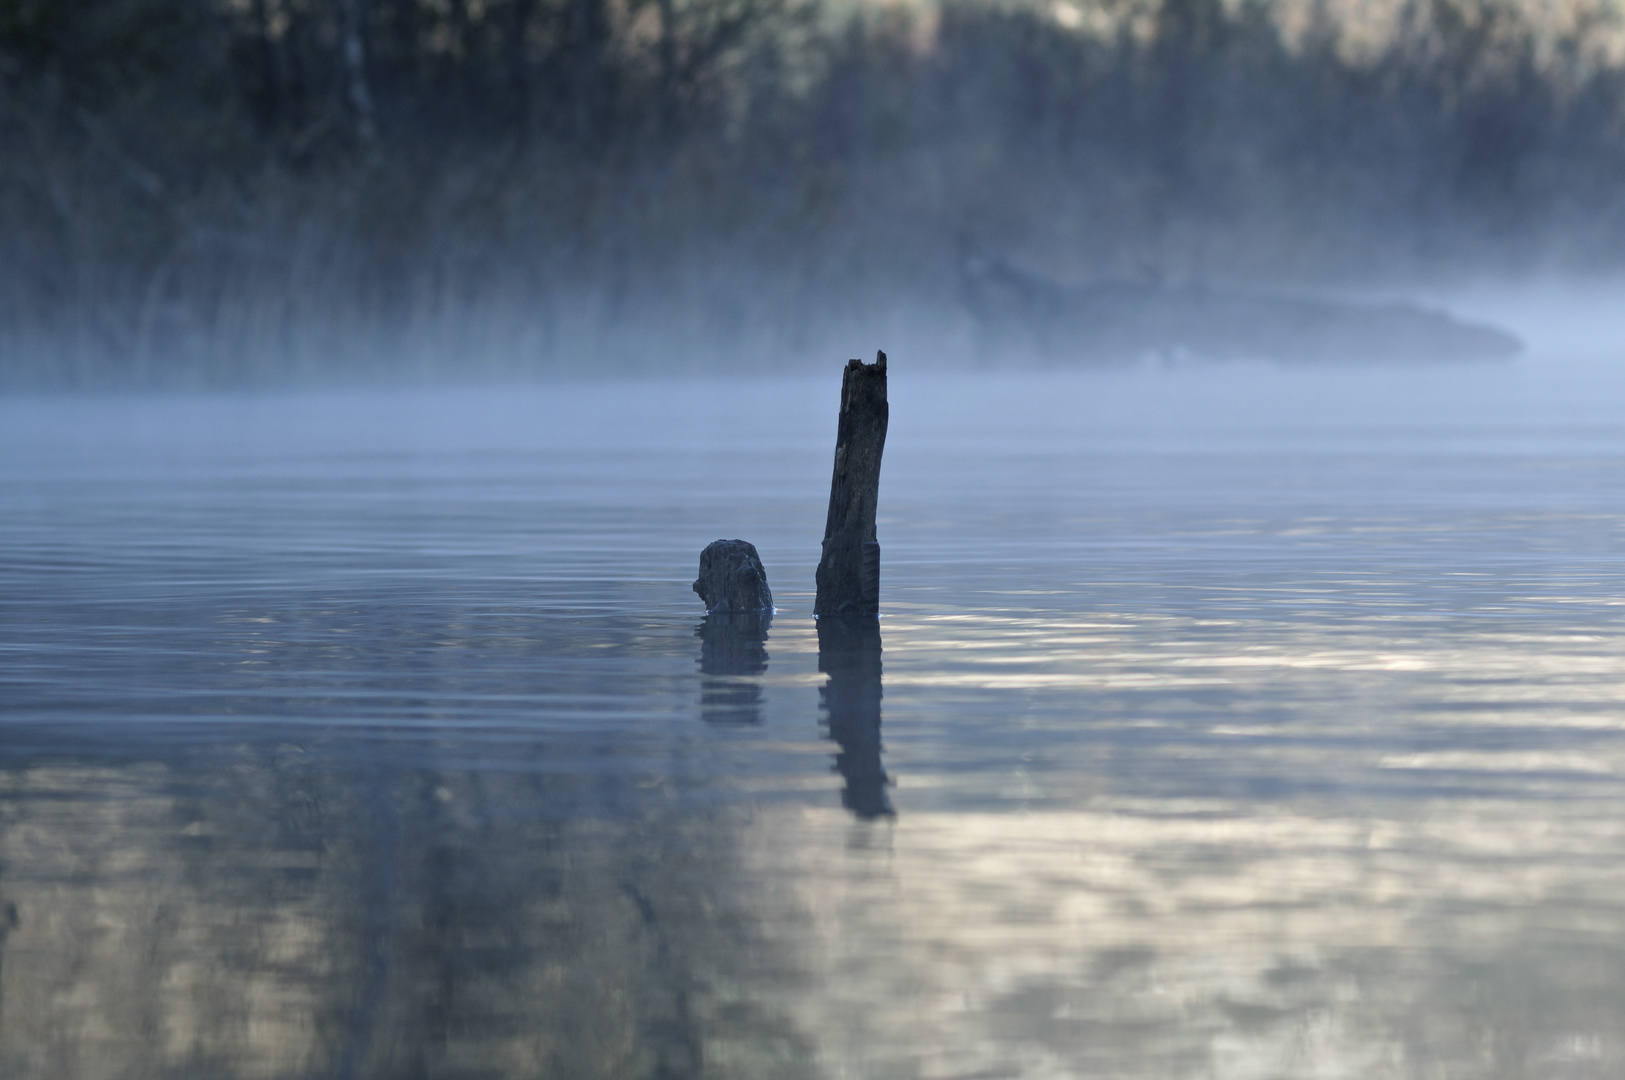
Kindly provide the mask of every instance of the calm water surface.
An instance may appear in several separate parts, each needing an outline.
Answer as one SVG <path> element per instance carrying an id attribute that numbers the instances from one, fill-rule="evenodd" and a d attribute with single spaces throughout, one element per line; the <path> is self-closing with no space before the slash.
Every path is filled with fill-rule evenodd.
<path id="1" fill-rule="evenodd" d="M 1311 372 L 1242 367 L 1009 376 L 921 376 L 897 355 L 881 506 L 884 616 L 876 629 L 813 622 L 811 589 L 827 499 L 839 377 L 449 391 L 0 402 L 0 1077 L 1618 1077 L 1625 1059 L 1625 378 L 1587 365 Z M 721 536 L 758 545 L 778 601 L 770 626 L 708 624 L 690 587 L 701 547 Z"/>

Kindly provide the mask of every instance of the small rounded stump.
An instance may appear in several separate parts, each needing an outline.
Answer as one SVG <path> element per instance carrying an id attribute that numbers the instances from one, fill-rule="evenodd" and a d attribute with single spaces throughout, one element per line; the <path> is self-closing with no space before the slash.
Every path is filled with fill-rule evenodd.
<path id="1" fill-rule="evenodd" d="M 773 602 L 765 571 L 755 547 L 750 542 L 735 540 L 715 540 L 703 550 L 700 557 L 699 576 L 692 587 L 705 604 L 708 613 L 737 612 L 772 612 Z"/>

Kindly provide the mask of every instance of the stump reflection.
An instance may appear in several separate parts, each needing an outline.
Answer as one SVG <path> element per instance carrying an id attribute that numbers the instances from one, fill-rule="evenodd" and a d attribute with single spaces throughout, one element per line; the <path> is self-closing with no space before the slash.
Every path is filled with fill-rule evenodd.
<path id="1" fill-rule="evenodd" d="M 706 723 L 736 725 L 761 723 L 762 688 L 753 678 L 766 672 L 768 657 L 765 644 L 772 617 L 770 612 L 718 612 L 705 616 L 696 631 L 701 640 L 700 666 L 701 674 L 701 716 Z"/>
<path id="2" fill-rule="evenodd" d="M 830 678 L 819 694 L 828 737 L 839 745 L 834 768 L 846 779 L 841 802 L 861 820 L 894 815 L 886 791 L 889 781 L 881 760 L 882 645 L 877 620 L 872 616 L 826 616 L 818 620 L 819 670 Z"/>

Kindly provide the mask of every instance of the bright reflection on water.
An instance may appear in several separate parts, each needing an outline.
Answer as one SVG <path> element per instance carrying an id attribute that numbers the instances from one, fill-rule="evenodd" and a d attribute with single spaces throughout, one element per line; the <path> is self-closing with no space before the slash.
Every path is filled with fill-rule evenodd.
<path id="1" fill-rule="evenodd" d="M 22 1077 L 1613 1077 L 1625 1070 L 1625 543 L 1625 383 L 1597 368 L 1521 365 L 1422 372 L 1250 368 L 927 379 L 896 356 L 881 509 L 884 620 L 875 627 L 816 626 L 810 615 L 840 380 L 614 385 L 481 392 L 0 403 L 0 1075 Z M 705 542 L 737 535 L 760 548 L 780 608 L 770 623 L 711 623 L 688 588 Z"/>

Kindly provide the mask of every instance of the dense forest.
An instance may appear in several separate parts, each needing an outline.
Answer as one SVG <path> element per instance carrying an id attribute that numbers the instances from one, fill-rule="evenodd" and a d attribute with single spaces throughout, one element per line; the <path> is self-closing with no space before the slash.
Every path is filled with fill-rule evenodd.
<path id="1" fill-rule="evenodd" d="M 939 6 L 845 6 L 838 0 L 0 0 L 0 383 L 16 386 L 258 383 L 385 372 L 397 377 L 755 364 L 911 342 L 945 356 L 965 346 L 959 292 L 967 258 L 997 257 L 1066 283 L 1129 276 L 1331 286 L 1452 274 L 1616 267 L 1625 255 L 1625 77 L 1612 9 L 1478 0 L 1403 0 L 1342 11 L 1313 0 L 1057 0 L 1051 5 L 944 0 Z"/>

